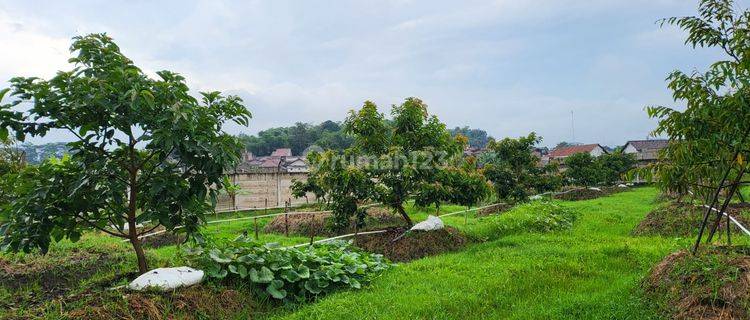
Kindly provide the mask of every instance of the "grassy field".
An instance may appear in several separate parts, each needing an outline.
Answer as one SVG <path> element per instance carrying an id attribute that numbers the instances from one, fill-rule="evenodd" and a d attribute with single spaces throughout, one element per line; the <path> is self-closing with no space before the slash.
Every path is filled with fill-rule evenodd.
<path id="1" fill-rule="evenodd" d="M 283 310 L 271 315 L 272 318 L 287 319 L 393 319 L 412 318 L 435 319 L 477 318 L 498 319 L 640 319 L 657 318 L 653 307 L 639 298 L 639 282 L 652 266 L 667 254 L 688 245 L 691 239 L 668 239 L 657 237 L 633 237 L 629 234 L 633 228 L 655 205 L 656 190 L 652 188 L 641 188 L 603 198 L 577 202 L 564 202 L 564 206 L 577 210 L 581 215 L 572 230 L 550 234 L 525 233 L 506 236 L 493 241 L 474 245 L 461 252 L 428 258 L 402 265 L 380 278 L 365 290 L 338 293 L 295 310 Z M 455 225 L 470 234 L 482 227 L 481 222 L 472 218 L 466 227 L 462 220 Z"/>
<path id="2" fill-rule="evenodd" d="M 471 238 L 486 241 L 472 244 L 462 251 L 423 259 L 399 265 L 362 290 L 336 293 L 311 304 L 284 307 L 259 302 L 232 316 L 281 319 L 338 319 L 342 318 L 385 319 L 419 318 L 426 319 L 484 318 L 533 319 L 641 319 L 658 318 L 652 305 L 640 298 L 640 282 L 652 266 L 667 254 L 690 245 L 692 239 L 630 236 L 630 232 L 647 213 L 655 207 L 656 189 L 645 187 L 593 200 L 573 202 L 556 201 L 561 205 L 578 212 L 578 218 L 571 230 L 545 234 L 515 231 L 506 234 L 493 231 L 485 218 L 465 217 L 461 214 L 444 218 L 444 222 L 461 230 Z M 126 283 L 131 274 L 120 270 L 135 270 L 135 263 L 128 244 L 116 239 L 95 234 L 88 234 L 76 245 L 67 241 L 54 244 L 47 257 L 34 254 L 0 255 L 0 267 L 5 266 L 69 272 L 66 296 L 75 295 L 90 289 Z M 16 288 L 0 285 L 0 318 L 10 315 L 43 315 L 51 319 L 60 318 L 70 310 L 87 306 L 89 300 L 72 301 L 65 305 L 54 299 L 45 299 L 42 282 L 32 279 L 31 284 Z M 253 219 L 208 225 L 204 233 L 216 238 L 229 239 L 243 232 L 253 233 Z M 184 263 L 175 245 L 147 250 L 152 267 L 180 265 Z M 289 245 L 308 242 L 308 237 L 261 233 L 260 241 Z M 106 307 L 123 306 L 120 292 L 104 292 Z M 435 209 L 425 212 L 408 205 L 407 210 L 415 221 L 421 221 Z M 262 214 L 261 211 L 217 215 L 211 220 Z M 461 206 L 443 206 L 441 213 L 463 210 Z M 83 264 L 70 262 L 85 254 L 88 260 Z M 262 217 L 258 222 L 261 230 L 271 219 Z M 74 275 L 82 270 L 89 273 L 83 279 Z M 165 305 L 174 306 L 173 300 Z"/>

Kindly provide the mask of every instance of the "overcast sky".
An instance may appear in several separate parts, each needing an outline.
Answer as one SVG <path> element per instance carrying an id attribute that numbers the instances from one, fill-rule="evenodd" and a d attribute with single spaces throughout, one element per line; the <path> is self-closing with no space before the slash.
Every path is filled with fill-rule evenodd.
<path id="1" fill-rule="evenodd" d="M 466 125 L 486 130 L 495 137 L 520 136 L 534 130 L 543 136 L 545 146 L 572 140 L 571 111 L 574 115 L 575 141 L 616 146 L 629 139 L 644 139 L 655 124 L 644 112 L 645 105 L 675 105 L 664 80 L 671 70 L 701 70 L 721 56 L 715 51 L 684 47 L 684 33 L 671 27 L 660 28 L 655 22 L 660 18 L 695 14 L 698 0 L 606 0 L 384 1 L 130 1 L 0 1 L 0 87 L 5 87 L 9 78 L 19 75 L 49 77 L 57 70 L 71 68 L 66 65 L 71 36 L 106 31 L 138 66 L 149 72 L 166 69 L 184 74 L 193 90 L 218 90 L 242 96 L 254 116 L 249 128 L 227 127 L 231 133 L 253 133 L 269 127 L 327 120 L 343 120 L 348 110 L 361 106 L 364 100 L 372 100 L 388 113 L 389 106 L 411 96 L 422 98 L 439 118 L 450 127 Z M 38 142 L 66 140 L 64 135 L 56 134 Z M 738 2 L 744 9 L 749 1 Z"/>

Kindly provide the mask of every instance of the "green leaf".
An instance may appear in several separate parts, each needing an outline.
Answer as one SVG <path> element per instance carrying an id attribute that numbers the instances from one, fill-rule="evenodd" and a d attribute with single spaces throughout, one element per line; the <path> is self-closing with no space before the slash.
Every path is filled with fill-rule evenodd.
<path id="1" fill-rule="evenodd" d="M 295 282 L 301 279 L 300 275 L 297 272 L 293 270 L 283 270 L 281 273 L 281 278 L 286 280 L 289 282 Z"/>
<path id="2" fill-rule="evenodd" d="M 212 249 L 209 253 L 210 258 L 215 261 L 219 263 L 226 264 L 232 262 L 232 261 L 231 257 L 230 257 L 219 250 L 217 249 Z"/>
<path id="3" fill-rule="evenodd" d="M 311 293 L 316 295 L 321 293 L 324 290 L 318 286 L 316 281 L 312 279 L 305 281 L 304 288 Z"/>
<path id="4" fill-rule="evenodd" d="M 259 283 L 267 283 L 271 282 L 274 278 L 274 276 L 273 272 L 269 269 L 264 266 L 260 268 L 260 272 L 256 269 L 254 268 L 250 269 L 250 270 L 248 274 L 252 282 Z"/>
<path id="5" fill-rule="evenodd" d="M 266 290 L 273 298 L 278 299 L 284 299 L 287 295 L 287 294 L 286 290 L 282 289 L 284 284 L 283 281 L 279 280 L 274 280 L 267 286 Z"/>

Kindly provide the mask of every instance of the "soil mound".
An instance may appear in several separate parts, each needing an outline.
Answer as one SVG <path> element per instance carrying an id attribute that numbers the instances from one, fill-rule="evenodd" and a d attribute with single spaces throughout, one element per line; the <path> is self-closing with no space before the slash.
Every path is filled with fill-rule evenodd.
<path id="1" fill-rule="evenodd" d="M 748 311 L 750 306 L 750 263 L 749 248 L 732 248 L 720 247 L 706 250 L 694 256 L 684 250 L 671 254 L 653 268 L 649 276 L 643 281 L 642 286 L 647 297 L 658 306 L 659 310 L 668 318 L 677 319 L 749 319 Z"/>
<path id="2" fill-rule="evenodd" d="M 498 203 L 490 206 L 486 208 L 481 209 L 477 211 L 477 217 L 483 217 L 487 216 L 501 213 L 508 210 L 513 207 L 512 205 L 503 203 Z"/>
<path id="3" fill-rule="evenodd" d="M 107 292 L 85 297 L 87 304 L 66 312 L 66 316 L 72 319 L 170 319 L 174 318 L 185 319 L 213 319 L 246 318 L 254 303 L 250 296 L 231 289 L 212 288 L 204 285 L 199 285 L 167 293 L 147 292 L 116 292 Z"/>
<path id="4" fill-rule="evenodd" d="M 407 232 L 408 229 L 400 227 L 388 229 L 385 233 L 362 235 L 356 237 L 354 244 L 366 251 L 381 254 L 393 261 L 398 262 L 404 262 L 442 253 L 446 252 L 455 251 L 465 246 L 467 240 L 457 229 L 450 227 L 433 231 L 411 231 Z"/>
<path id="5" fill-rule="evenodd" d="M 184 242 L 186 238 L 184 234 L 177 234 L 170 232 L 165 232 L 160 234 L 147 237 L 142 239 L 143 244 L 148 247 L 153 248 L 159 248 L 164 246 L 175 245 L 179 244 Z M 164 228 L 162 227 L 153 232 L 164 230 Z"/>
<path id="6" fill-rule="evenodd" d="M 649 213 L 635 228 L 631 234 L 636 235 L 686 236 L 696 235 L 700 227 L 705 212 L 705 208 L 691 204 L 674 202 L 662 205 Z M 746 227 L 750 221 L 750 205 L 746 204 L 732 204 L 726 211 Z M 726 219 L 722 219 L 718 231 L 726 230 Z M 732 233 L 740 232 L 740 230 L 736 225 L 732 224 Z M 719 233 L 720 236 L 726 233 Z"/>
<path id="7" fill-rule="evenodd" d="M 287 227 L 290 234 L 309 236 L 311 232 L 316 235 L 335 235 L 331 230 L 331 213 L 321 213 L 319 214 L 293 214 L 277 216 L 264 227 L 264 232 L 269 233 L 287 233 Z M 372 207 L 367 209 L 367 216 L 365 219 L 365 226 L 361 231 L 377 229 L 402 224 L 402 220 L 385 208 Z M 351 227 L 344 232 L 353 232 L 354 227 L 353 222 Z"/>

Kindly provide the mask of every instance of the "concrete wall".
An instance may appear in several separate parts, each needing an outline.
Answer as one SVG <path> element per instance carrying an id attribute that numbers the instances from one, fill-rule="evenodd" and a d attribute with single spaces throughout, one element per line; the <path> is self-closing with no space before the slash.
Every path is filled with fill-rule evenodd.
<path id="1" fill-rule="evenodd" d="M 292 205 L 304 204 L 308 201 L 312 203 L 315 199 L 314 195 L 308 194 L 307 199 L 303 198 L 295 199 L 291 194 L 291 185 L 293 180 L 298 180 L 303 181 L 307 179 L 307 172 L 277 172 L 274 170 L 260 170 L 257 172 L 252 172 L 234 173 L 229 175 L 233 182 L 240 187 L 240 191 L 238 191 L 233 205 L 231 197 L 225 195 L 221 196 L 217 205 L 217 210 L 221 210 L 230 209 L 234 207 L 245 208 L 283 207 L 286 201 L 291 200 Z"/>

